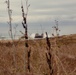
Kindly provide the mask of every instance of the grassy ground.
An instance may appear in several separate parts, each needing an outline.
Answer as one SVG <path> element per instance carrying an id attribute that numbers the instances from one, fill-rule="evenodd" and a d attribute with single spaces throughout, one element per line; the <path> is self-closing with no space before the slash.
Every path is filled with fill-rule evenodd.
<path id="1" fill-rule="evenodd" d="M 50 42 L 52 47 L 53 55 L 52 53 L 53 58 L 52 56 L 53 70 L 53 75 L 76 75 L 76 35 L 74 36 L 75 35 L 72 35 L 68 36 L 64 36 L 57 38 L 50 38 Z M 27 59 L 23 57 L 25 57 L 25 51 L 26 49 L 24 45 L 26 43 L 23 40 L 19 41 L 15 40 L 17 41 L 14 41 L 15 48 L 14 46 L 11 45 L 13 45 L 11 41 L 7 41 L 6 39 L 6 41 L 2 40 L 1 42 L 0 40 L 0 75 L 25 75 L 25 71 L 24 66 L 25 64 L 24 59 Z M 31 49 L 30 64 L 30 70 L 32 74 L 33 72 L 33 75 L 50 75 L 50 72 L 49 67 L 46 60 L 46 56 L 45 53 L 47 52 L 46 47 L 47 47 L 46 40 L 44 39 L 37 40 L 37 39 L 35 40 L 29 40 L 29 42 L 28 42 Z M 57 39 L 56 43 L 58 44 L 55 44 L 55 39 Z M 15 59 L 14 61 L 14 57 L 15 55 Z M 53 52 L 55 51 L 56 53 Z"/>

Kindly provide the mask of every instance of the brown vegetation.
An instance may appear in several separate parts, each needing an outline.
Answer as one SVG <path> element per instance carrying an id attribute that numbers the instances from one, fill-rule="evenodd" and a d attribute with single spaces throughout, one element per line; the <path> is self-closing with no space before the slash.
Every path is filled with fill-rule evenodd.
<path id="1" fill-rule="evenodd" d="M 52 63 L 53 67 L 53 73 L 54 71 L 53 75 L 76 75 L 76 39 L 74 35 L 72 37 L 72 35 L 70 36 L 64 36 L 57 38 L 51 38 L 49 39 L 52 46 L 52 50 L 56 51 L 56 55 L 55 56 L 53 52 L 53 55 L 52 61 L 53 65 Z M 22 40 L 20 41 L 14 41 L 14 42 L 16 49 L 15 54 L 16 62 L 15 60 L 16 67 L 14 66 L 13 57 L 13 52 L 14 54 L 13 50 L 12 43 L 11 41 L 0 41 L 0 75 L 25 75 L 24 72 L 24 50 L 26 49 L 24 45 L 26 43 Z M 30 40 L 28 41 L 29 45 L 31 48 L 30 64 L 30 69 L 31 73 L 30 75 L 50 75 L 50 72 L 48 64 L 46 60 L 47 59 L 46 56 L 46 50 L 47 52 L 46 47 L 47 47 L 46 40 L 44 39 L 37 39 L 35 40 Z M 56 43 L 57 43 L 55 46 L 55 39 L 57 39 Z M 26 74 L 28 75 L 30 74 Z"/>

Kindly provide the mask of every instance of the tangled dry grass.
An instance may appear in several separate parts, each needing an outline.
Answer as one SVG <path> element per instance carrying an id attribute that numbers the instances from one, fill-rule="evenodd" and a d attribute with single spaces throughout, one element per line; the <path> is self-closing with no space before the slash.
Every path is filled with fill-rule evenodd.
<path id="1" fill-rule="evenodd" d="M 58 50 L 58 52 L 56 52 L 56 57 L 54 54 L 53 56 L 52 60 L 53 58 L 52 64 L 53 62 L 53 68 L 54 74 L 52 75 L 76 75 L 76 39 L 74 35 L 72 36 L 66 36 L 68 37 L 63 36 L 58 38 L 57 41 L 57 46 L 53 43 L 55 42 L 54 39 L 56 38 L 50 38 L 50 41 L 52 45 L 52 49 L 54 50 Z M 13 58 L 13 53 L 12 42 L 10 41 L 0 41 L 0 75 L 25 75 L 24 72 L 25 72 L 24 67 L 24 52 L 25 48 L 24 43 L 26 43 L 22 40 L 18 42 L 17 40 L 13 42 L 15 43 L 14 44 L 16 48 L 15 53 L 15 60 L 16 58 L 15 62 L 16 66 L 15 68 Z M 32 52 L 31 50 L 30 65 L 30 67 L 31 75 L 33 74 L 34 75 L 50 75 L 50 72 L 49 67 L 46 60 L 46 54 L 45 56 L 46 50 L 46 41 L 45 39 L 41 39 L 37 40 L 38 39 L 34 40 L 29 40 L 29 44 L 31 48 Z"/>

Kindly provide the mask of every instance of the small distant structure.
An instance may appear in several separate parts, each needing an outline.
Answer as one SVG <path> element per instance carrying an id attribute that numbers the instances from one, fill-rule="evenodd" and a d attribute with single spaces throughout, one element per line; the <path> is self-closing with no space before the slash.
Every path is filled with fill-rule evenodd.
<path id="1" fill-rule="evenodd" d="M 1 36 L 0 35 L 0 39 L 3 40 L 7 37 Z"/>
<path id="2" fill-rule="evenodd" d="M 43 32 L 41 35 L 37 33 L 36 33 L 34 38 L 43 38 Z"/>
<path id="3" fill-rule="evenodd" d="M 35 33 L 31 34 L 30 38 L 35 39 L 42 38 L 46 38 L 46 34 L 44 33 L 40 34 L 38 33 Z M 47 36 L 50 37 L 50 36 L 51 35 Z"/>

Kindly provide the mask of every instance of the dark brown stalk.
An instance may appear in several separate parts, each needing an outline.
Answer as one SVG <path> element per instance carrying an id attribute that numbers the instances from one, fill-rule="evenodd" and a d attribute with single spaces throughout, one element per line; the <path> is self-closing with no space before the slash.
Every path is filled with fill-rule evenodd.
<path id="1" fill-rule="evenodd" d="M 25 64 L 25 70 L 26 70 L 28 71 L 24 73 L 27 74 L 27 72 L 30 72 L 30 60 L 31 48 L 29 48 L 28 39 L 28 32 L 27 21 L 28 9 L 29 5 L 28 4 L 28 0 L 26 2 L 26 7 L 27 11 L 26 9 L 26 14 L 25 14 L 23 6 L 23 4 L 21 5 L 22 13 L 23 20 L 22 24 L 24 29 L 25 29 L 25 36 L 24 34 L 25 38 L 25 47 L 26 49 L 24 54 L 24 58 L 25 62 L 24 60 Z M 26 61 L 25 59 L 26 57 Z M 25 54 L 26 54 L 26 55 L 25 56 Z"/>
<path id="2" fill-rule="evenodd" d="M 50 75 L 53 75 L 53 71 L 52 58 L 52 51 L 50 42 L 48 36 L 47 32 L 46 31 L 46 40 L 47 48 L 46 46 L 47 51 L 46 55 L 47 61 L 50 71 Z M 51 50 L 51 51 L 50 52 L 50 50 Z"/>

